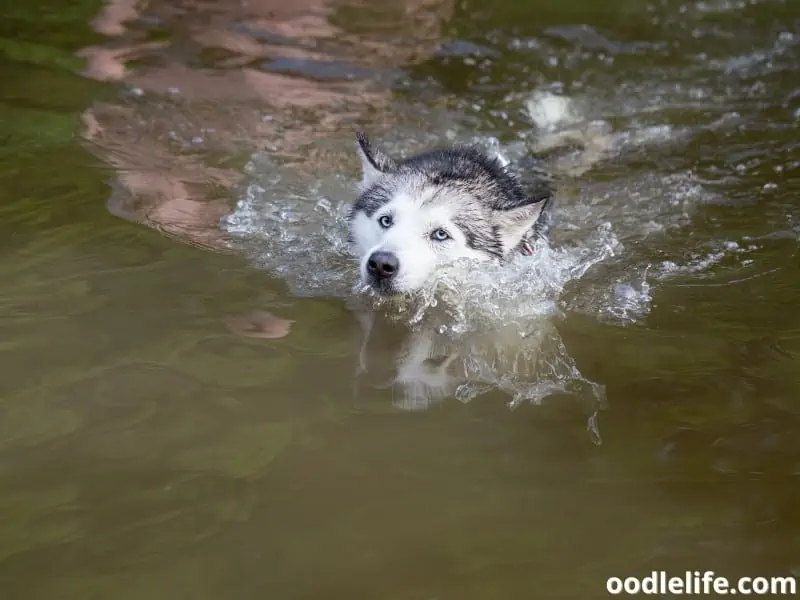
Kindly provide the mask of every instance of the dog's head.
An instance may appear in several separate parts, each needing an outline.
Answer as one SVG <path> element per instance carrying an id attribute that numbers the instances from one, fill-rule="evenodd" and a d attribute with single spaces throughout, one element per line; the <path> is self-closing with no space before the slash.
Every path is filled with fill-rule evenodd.
<path id="1" fill-rule="evenodd" d="M 431 151 L 397 162 L 371 143 L 363 133 L 357 133 L 357 148 L 362 164 L 361 192 L 352 209 L 350 217 L 350 234 L 359 260 L 361 280 L 382 294 L 413 292 L 424 286 L 438 269 L 458 259 L 501 260 L 508 258 L 531 233 L 551 197 L 551 188 L 543 179 L 533 194 L 526 193 L 518 179 L 498 161 L 472 148 L 454 148 Z"/>

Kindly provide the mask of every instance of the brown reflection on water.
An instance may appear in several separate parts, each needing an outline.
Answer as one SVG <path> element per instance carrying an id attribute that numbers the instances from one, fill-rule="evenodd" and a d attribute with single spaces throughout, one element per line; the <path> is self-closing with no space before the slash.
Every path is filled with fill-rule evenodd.
<path id="1" fill-rule="evenodd" d="M 99 102 L 83 113 L 84 135 L 96 153 L 114 169 L 117 184 L 109 204 L 112 212 L 196 244 L 219 249 L 223 245 L 217 221 L 229 210 L 229 191 L 242 177 L 241 162 L 231 165 L 230 156 L 247 156 L 255 150 L 269 146 L 298 170 L 320 158 L 315 141 L 330 135 L 350 136 L 355 122 L 378 125 L 393 95 L 383 82 L 391 70 L 423 59 L 441 42 L 442 25 L 453 11 L 453 0 L 407 0 L 379 4 L 349 1 L 303 0 L 288 2 L 279 0 L 192 2 L 111 0 L 92 25 L 109 40 L 83 50 L 87 75 L 97 80 L 122 84 L 131 91 L 127 99 Z M 279 72 L 264 66 L 269 60 L 296 72 Z"/>

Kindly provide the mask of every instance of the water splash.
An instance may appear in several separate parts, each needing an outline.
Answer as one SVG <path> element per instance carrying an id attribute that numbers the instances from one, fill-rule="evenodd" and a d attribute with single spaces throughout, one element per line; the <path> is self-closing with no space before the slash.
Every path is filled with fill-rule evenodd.
<path id="1" fill-rule="evenodd" d="M 453 397 L 465 402 L 488 392 L 503 392 L 512 408 L 524 402 L 538 403 L 555 394 L 576 394 L 588 400 L 592 415 L 605 402 L 603 386 L 584 377 L 561 339 L 555 324 L 567 311 L 576 309 L 619 324 L 633 324 L 648 315 L 653 283 L 666 272 L 637 264 L 628 246 L 686 222 L 693 206 L 708 195 L 690 172 L 663 176 L 646 175 L 589 186 L 578 198 L 557 202 L 553 244 L 538 242 L 532 257 L 520 256 L 507 265 L 458 263 L 440 271 L 427 289 L 401 302 L 374 297 L 357 286 L 357 265 L 349 250 L 346 216 L 356 192 L 356 174 L 330 176 L 305 182 L 281 169 L 271 154 L 254 155 L 247 169 L 252 178 L 243 189 L 235 211 L 222 222 L 224 230 L 236 237 L 257 265 L 284 279 L 295 296 L 359 297 L 360 308 L 407 327 L 406 345 L 396 353 L 395 386 L 397 406 L 413 410 Z M 600 160 L 634 146 L 671 138 L 671 128 L 649 125 L 614 133 L 608 123 L 586 118 L 571 99 L 540 90 L 523 102 L 532 126 L 540 132 L 535 145 L 539 148 L 579 141 L 585 152 L 572 155 L 569 172 L 584 173 Z M 478 136 L 458 126 L 423 137 L 478 145 L 513 165 L 531 153 L 530 145 L 522 140 L 503 145 L 493 136 Z M 420 149 L 407 131 L 380 140 L 389 151 L 400 156 Z M 364 348 L 377 337 L 370 325 L 361 357 L 370 355 Z M 613 269 L 599 278 L 586 276 L 600 266 Z M 341 140 L 341 153 L 352 153 L 352 140 Z M 565 300 L 565 288 L 578 284 L 579 290 Z M 364 360 L 360 370 L 371 368 Z"/>
<path id="2" fill-rule="evenodd" d="M 345 180 L 336 178 L 305 185 L 300 182 L 286 181 L 290 178 L 278 169 L 267 153 L 253 156 L 246 169 L 254 177 L 243 189 L 234 211 L 223 219 L 221 225 L 225 231 L 239 241 L 239 248 L 251 256 L 256 266 L 267 270 L 286 281 L 292 294 L 299 296 L 322 296 L 345 297 L 352 291 L 358 267 L 350 253 L 347 230 L 350 191 Z M 314 265 L 314 269 L 308 269 L 308 265 Z"/>

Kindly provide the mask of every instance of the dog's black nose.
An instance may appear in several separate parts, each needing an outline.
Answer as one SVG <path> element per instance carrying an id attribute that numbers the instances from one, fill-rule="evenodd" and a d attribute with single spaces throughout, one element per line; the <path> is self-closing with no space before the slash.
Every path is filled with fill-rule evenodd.
<path id="1" fill-rule="evenodd" d="M 399 262 L 397 258 L 393 253 L 381 251 L 375 251 L 369 258 L 367 264 L 367 270 L 370 275 L 376 279 L 381 280 L 388 280 L 394 277 L 397 273 L 399 269 Z"/>

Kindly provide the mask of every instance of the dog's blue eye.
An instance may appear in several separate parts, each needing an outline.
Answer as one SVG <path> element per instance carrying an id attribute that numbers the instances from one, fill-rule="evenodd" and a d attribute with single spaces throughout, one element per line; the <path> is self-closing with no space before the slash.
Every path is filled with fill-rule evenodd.
<path id="1" fill-rule="evenodd" d="M 446 241 L 451 237 L 447 231 L 443 228 L 439 228 L 433 232 L 431 236 L 433 240 L 440 241 Z"/>
<path id="2" fill-rule="evenodd" d="M 384 228 L 387 229 L 392 226 L 392 218 L 388 215 L 382 215 L 378 220 L 379 225 Z"/>

